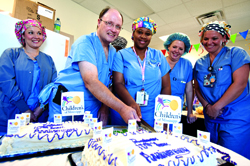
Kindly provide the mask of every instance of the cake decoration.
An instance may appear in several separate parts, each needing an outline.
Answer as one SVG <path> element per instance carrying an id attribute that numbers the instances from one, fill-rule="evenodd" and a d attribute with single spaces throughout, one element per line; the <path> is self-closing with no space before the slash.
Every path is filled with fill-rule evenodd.
<path id="1" fill-rule="evenodd" d="M 125 148 L 129 146 L 135 146 L 137 151 L 136 160 L 137 160 L 136 165 L 150 165 L 183 165 L 188 166 L 193 164 L 200 165 L 216 165 L 216 149 L 212 147 L 203 147 L 197 143 L 197 140 L 191 140 L 187 137 L 181 136 L 172 136 L 167 140 L 164 134 L 158 133 L 146 133 L 142 134 L 132 133 L 134 134 L 129 133 L 128 135 L 124 136 L 124 134 L 118 134 L 114 139 L 111 146 L 108 148 L 103 148 L 102 141 L 97 142 L 92 139 L 88 140 L 88 147 L 83 150 L 82 157 L 82 161 L 87 162 L 88 166 L 94 165 L 97 163 L 101 165 L 106 163 L 109 165 L 126 165 L 127 161 Z M 109 160 L 114 162 L 107 162 L 102 155 L 109 156 Z"/>
<path id="2" fill-rule="evenodd" d="M 43 151 L 54 149 L 71 148 L 84 146 L 87 140 L 93 137 L 93 132 L 87 124 L 83 122 L 73 122 L 63 122 L 62 124 L 46 123 L 31 123 L 28 125 L 20 127 L 20 134 L 15 134 L 7 135 L 3 138 L 2 143 L 0 147 L 0 156 L 4 156 L 8 155 L 19 154 L 30 152 L 34 152 Z"/>

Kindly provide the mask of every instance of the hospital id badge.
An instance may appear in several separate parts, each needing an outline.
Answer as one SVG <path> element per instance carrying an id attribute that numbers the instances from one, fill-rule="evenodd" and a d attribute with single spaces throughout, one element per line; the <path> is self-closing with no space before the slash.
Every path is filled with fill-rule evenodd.
<path id="1" fill-rule="evenodd" d="M 204 81 L 203 85 L 206 86 L 214 87 L 216 81 L 216 77 L 215 74 L 210 73 L 204 76 Z"/>
<path id="2" fill-rule="evenodd" d="M 142 90 L 143 91 L 138 91 L 136 95 L 136 103 L 140 105 L 141 106 L 147 106 L 148 104 L 149 95 L 146 93 L 148 92 L 146 92 Z"/>

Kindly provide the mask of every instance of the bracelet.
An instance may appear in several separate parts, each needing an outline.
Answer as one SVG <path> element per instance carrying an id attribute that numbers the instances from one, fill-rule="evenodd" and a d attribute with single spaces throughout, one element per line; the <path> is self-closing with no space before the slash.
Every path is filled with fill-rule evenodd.
<path id="1" fill-rule="evenodd" d="M 207 106 L 211 104 L 208 103 L 204 108 L 206 111 Z"/>

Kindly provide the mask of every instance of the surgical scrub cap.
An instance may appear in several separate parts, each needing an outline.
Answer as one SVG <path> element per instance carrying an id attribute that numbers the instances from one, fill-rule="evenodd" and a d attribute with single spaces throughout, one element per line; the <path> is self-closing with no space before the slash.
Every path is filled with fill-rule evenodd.
<path id="1" fill-rule="evenodd" d="M 126 47 L 127 43 L 127 40 L 123 37 L 119 36 L 111 43 L 113 46 L 120 47 L 123 49 Z"/>
<path id="2" fill-rule="evenodd" d="M 133 32 L 138 28 L 149 28 L 147 29 L 151 30 L 153 36 L 156 32 L 156 30 L 157 26 L 155 22 L 148 17 L 141 17 L 137 19 L 133 22 L 132 26 L 132 30 Z"/>
<path id="3" fill-rule="evenodd" d="M 199 32 L 200 42 L 202 39 L 203 33 L 210 30 L 216 31 L 222 35 L 222 36 L 226 35 L 227 40 L 226 44 L 230 38 L 231 34 L 231 25 L 229 25 L 224 21 L 213 21 L 215 22 L 210 22 L 206 24 L 203 25 L 203 26 Z"/>
<path id="4" fill-rule="evenodd" d="M 25 43 L 25 42 L 22 36 L 27 28 L 32 27 L 37 27 L 41 30 L 43 38 L 43 42 L 44 42 L 47 36 L 46 35 L 45 29 L 41 24 L 39 21 L 30 19 L 25 19 L 27 20 L 18 21 L 15 25 L 15 33 L 18 40 L 24 47 Z"/>
<path id="5" fill-rule="evenodd" d="M 170 46 L 173 41 L 178 40 L 183 42 L 185 46 L 185 50 L 183 55 L 184 55 L 189 52 L 191 45 L 189 37 L 185 34 L 183 33 L 178 32 L 171 34 L 164 43 L 164 46 L 167 51 L 169 51 L 168 47 Z"/>

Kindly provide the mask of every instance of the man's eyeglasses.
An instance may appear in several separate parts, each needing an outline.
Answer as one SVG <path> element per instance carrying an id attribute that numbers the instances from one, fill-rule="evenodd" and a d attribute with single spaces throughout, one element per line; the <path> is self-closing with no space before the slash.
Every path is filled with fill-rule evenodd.
<path id="1" fill-rule="evenodd" d="M 102 21 L 109 27 L 115 27 L 116 30 L 120 30 L 123 28 L 119 25 L 113 25 L 115 24 L 111 21 L 105 21 L 101 19 L 99 20 Z"/>

